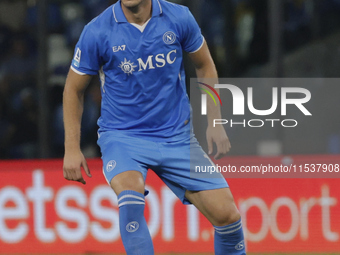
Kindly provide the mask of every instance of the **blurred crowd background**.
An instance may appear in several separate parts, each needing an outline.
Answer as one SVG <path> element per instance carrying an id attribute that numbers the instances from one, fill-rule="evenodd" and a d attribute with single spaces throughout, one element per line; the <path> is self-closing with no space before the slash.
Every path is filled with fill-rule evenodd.
<path id="1" fill-rule="evenodd" d="M 65 79 L 72 59 L 74 47 L 84 26 L 116 0 L 0 0 L 0 159 L 8 159 L 62 157 L 64 139 L 62 117 L 62 95 Z M 210 48 L 221 77 L 338 77 L 340 62 L 340 0 L 180 0 L 172 1 L 190 7 L 200 26 Z M 99 80 L 94 78 L 87 89 L 82 127 L 82 146 L 86 157 L 98 157 L 99 153 L 96 143 L 97 119 L 100 113 L 100 97 Z M 307 145 L 296 153 L 340 153 L 340 124 L 338 119 L 327 137 L 323 137 L 325 145 L 312 151 Z M 232 153 L 233 155 L 256 154 L 256 150 L 247 150 L 241 142 Z M 187 68 L 187 77 L 194 77 L 193 68 Z M 293 149 L 284 153 L 295 153 Z"/>

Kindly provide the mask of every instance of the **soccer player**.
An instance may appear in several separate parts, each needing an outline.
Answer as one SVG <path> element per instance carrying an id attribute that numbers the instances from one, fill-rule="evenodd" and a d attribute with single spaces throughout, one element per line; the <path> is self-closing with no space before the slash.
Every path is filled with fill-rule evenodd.
<path id="1" fill-rule="evenodd" d="M 241 220 L 232 195 L 224 178 L 190 178 L 190 165 L 211 166 L 211 160 L 200 147 L 192 132 L 191 109 L 185 87 L 185 75 L 183 65 L 183 51 L 188 52 L 196 70 L 198 78 L 217 78 L 217 73 L 206 43 L 194 18 L 187 8 L 161 0 L 120 0 L 88 24 L 84 30 L 75 49 L 75 55 L 66 82 L 64 93 L 64 101 L 65 151 L 63 172 L 65 179 L 85 183 L 81 171 L 82 167 L 90 178 L 92 176 L 80 148 L 80 127 L 83 105 L 83 94 L 91 76 L 99 73 L 102 93 L 101 116 L 98 121 L 98 141 L 102 155 L 104 176 L 118 197 L 121 236 L 127 255 L 154 255 L 153 243 L 144 216 L 145 196 L 148 192 L 145 188 L 145 178 L 149 168 L 155 172 L 184 204 L 194 204 L 203 215 L 211 222 L 215 229 L 214 247 L 216 255 L 237 254 L 246 254 Z M 206 134 L 210 154 L 215 142 L 217 149 L 216 159 L 225 155 L 230 149 L 229 140 L 223 127 L 208 125 Z M 208 100 L 208 114 L 209 124 L 214 119 L 221 118 L 219 109 Z"/>

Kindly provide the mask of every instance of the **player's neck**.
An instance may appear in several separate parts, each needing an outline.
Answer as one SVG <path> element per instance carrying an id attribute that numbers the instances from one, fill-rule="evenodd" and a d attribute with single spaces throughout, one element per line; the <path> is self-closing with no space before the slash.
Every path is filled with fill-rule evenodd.
<path id="1" fill-rule="evenodd" d="M 146 0 L 137 6 L 131 8 L 127 7 L 122 4 L 122 9 L 126 18 L 129 23 L 135 23 L 139 25 L 142 25 L 151 18 L 152 12 L 152 4 L 150 0 Z"/>

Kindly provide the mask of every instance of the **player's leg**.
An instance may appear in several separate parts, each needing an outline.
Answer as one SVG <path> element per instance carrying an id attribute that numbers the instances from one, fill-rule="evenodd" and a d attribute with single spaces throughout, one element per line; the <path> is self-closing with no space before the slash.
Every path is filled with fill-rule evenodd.
<path id="1" fill-rule="evenodd" d="M 234 200 L 229 188 L 221 188 L 223 189 L 218 189 L 198 191 L 186 191 L 185 195 L 188 200 L 195 205 L 202 214 L 211 222 L 215 229 L 215 238 L 214 243 L 216 255 L 233 254 L 241 255 L 246 254 L 245 249 L 244 238 L 241 219 L 239 212 L 234 202 Z"/>
<path id="2" fill-rule="evenodd" d="M 145 181 L 148 165 L 154 163 L 148 153 L 152 155 L 156 156 L 157 152 L 153 151 L 155 146 L 149 142 L 124 135 L 118 132 L 112 132 L 108 131 L 101 134 L 98 141 L 102 154 L 103 166 L 103 172 L 106 179 L 118 197 L 119 219 L 121 237 L 127 254 L 130 255 L 153 255 L 154 251 L 151 237 L 144 217 L 145 199 Z"/>
<path id="3" fill-rule="evenodd" d="M 185 195 L 188 200 L 197 207 L 202 214 L 215 226 L 222 226 L 234 223 L 240 219 L 240 215 L 238 210 L 234 202 L 234 200 L 229 188 L 221 188 L 223 189 L 218 189 L 198 191 L 186 191 Z"/>
<path id="4" fill-rule="evenodd" d="M 115 176 L 111 181 L 111 186 L 117 195 L 118 200 L 120 231 L 122 240 L 126 251 L 128 255 L 153 255 L 154 253 L 152 241 L 144 215 L 145 200 L 144 195 L 145 186 L 143 175 L 137 171 L 126 171 Z"/>
<path id="5" fill-rule="evenodd" d="M 208 156 L 202 149 L 195 138 L 191 137 L 190 141 L 186 140 L 182 142 L 163 144 L 160 147 L 163 156 L 164 155 L 161 167 L 161 171 L 155 171 L 160 177 L 184 204 L 192 203 L 205 215 L 215 228 L 215 255 L 236 255 L 245 254 L 244 240 L 240 215 L 236 207 L 227 182 L 221 174 L 216 172 L 212 173 L 195 172 L 196 166 L 204 166 L 211 167 L 213 164 Z"/>

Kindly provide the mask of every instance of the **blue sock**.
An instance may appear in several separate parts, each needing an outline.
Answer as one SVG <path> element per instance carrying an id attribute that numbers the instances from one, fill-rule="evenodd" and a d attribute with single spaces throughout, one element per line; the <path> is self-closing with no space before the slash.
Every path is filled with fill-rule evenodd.
<path id="1" fill-rule="evenodd" d="M 119 215 L 120 230 L 121 236 L 127 255 L 153 255 L 154 251 L 152 241 L 147 225 L 144 215 L 145 200 L 144 195 L 135 191 L 127 190 L 120 193 L 118 197 Z"/>
<path id="2" fill-rule="evenodd" d="M 244 237 L 243 232 L 241 218 L 240 220 L 236 222 L 229 225 L 220 227 L 214 225 L 215 231 L 214 243 L 215 251 L 215 255 L 244 255 L 246 254 L 245 249 Z"/>

